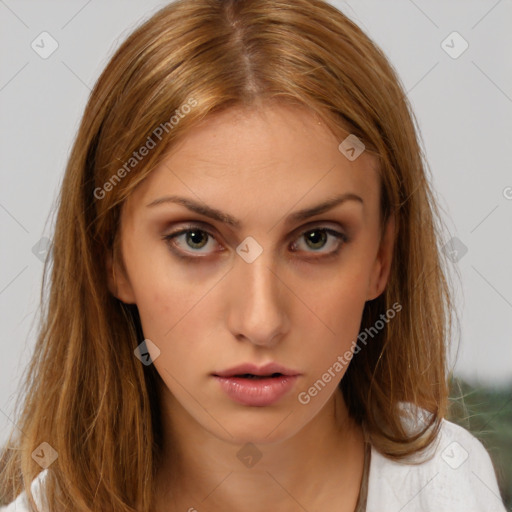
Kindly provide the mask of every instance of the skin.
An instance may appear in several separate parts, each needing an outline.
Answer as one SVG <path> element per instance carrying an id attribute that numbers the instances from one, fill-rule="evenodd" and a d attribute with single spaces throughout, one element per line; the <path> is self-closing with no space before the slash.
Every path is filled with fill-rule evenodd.
<path id="1" fill-rule="evenodd" d="M 122 263 L 109 261 L 109 267 L 115 266 L 115 281 L 110 277 L 110 290 L 121 300 L 138 306 L 145 337 L 161 350 L 153 363 L 162 379 L 160 397 L 164 436 L 163 461 L 157 472 L 156 511 L 269 511 L 323 510 L 354 511 L 363 470 L 363 436 L 360 428 L 350 419 L 338 386 L 346 366 L 306 405 L 299 403 L 298 394 L 309 389 L 352 344 L 358 334 L 365 301 L 378 297 L 386 287 L 391 263 L 394 218 L 380 231 L 379 195 L 380 181 L 376 160 L 367 151 L 351 162 L 338 149 L 339 141 L 313 113 L 297 107 L 267 104 L 256 110 L 234 108 L 208 117 L 169 152 L 164 162 L 143 181 L 123 205 L 120 230 Z M 302 373 L 292 391 L 272 406 L 254 407 L 237 404 L 225 394 L 211 374 L 247 361 L 261 366 L 272 360 Z M 240 220 L 242 226 L 237 229 L 170 202 L 148 207 L 154 200 L 173 194 L 205 203 Z M 364 202 L 348 200 L 325 213 L 287 225 L 286 218 L 295 211 L 322 203 L 337 193 L 356 193 Z M 175 249 L 196 258 L 195 262 L 181 259 L 171 251 L 172 241 L 162 238 L 185 227 L 188 222 L 203 223 L 194 229 L 207 229 L 214 237 L 199 233 L 192 241 L 185 234 L 174 239 Z M 264 250 L 252 263 L 246 262 L 235 250 L 250 235 Z M 248 442 L 255 444 L 262 458 L 252 467 L 246 467 L 236 454 Z M 332 236 L 309 241 L 304 233 L 324 226 L 348 235 L 346 243 Z M 340 245 L 341 249 L 336 256 L 327 256 Z"/>

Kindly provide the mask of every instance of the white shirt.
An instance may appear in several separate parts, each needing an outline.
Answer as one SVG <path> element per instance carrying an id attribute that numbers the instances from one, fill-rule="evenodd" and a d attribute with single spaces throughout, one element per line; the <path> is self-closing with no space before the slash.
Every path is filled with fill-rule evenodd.
<path id="1" fill-rule="evenodd" d="M 448 421 L 443 420 L 439 436 L 428 452 L 434 455 L 431 459 L 418 465 L 390 460 L 383 456 L 372 447 L 370 463 L 366 512 L 507 512 L 501 499 L 493 466 L 490 457 L 481 443 L 468 431 Z M 6 506 L 0 508 L 0 512 L 29 512 L 25 492 L 22 492 L 15 501 Z M 51 512 L 41 508 L 40 487 L 49 469 L 45 469 L 35 478 L 30 486 L 41 512 Z"/>
<path id="2" fill-rule="evenodd" d="M 429 450 L 433 457 L 429 460 L 417 466 L 411 464 L 395 462 L 384 457 L 372 447 L 366 512 L 506 512 L 500 493 L 491 459 L 483 445 L 469 432 L 456 424 L 443 420 L 439 436 Z"/>

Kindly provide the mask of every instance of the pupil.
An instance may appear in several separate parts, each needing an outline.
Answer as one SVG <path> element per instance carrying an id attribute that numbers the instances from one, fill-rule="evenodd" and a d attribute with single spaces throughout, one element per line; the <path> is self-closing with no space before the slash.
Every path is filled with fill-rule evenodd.
<path id="1" fill-rule="evenodd" d="M 190 231 L 187 235 L 187 242 L 191 240 L 194 245 L 197 245 L 201 247 L 205 245 L 205 243 L 201 244 L 200 241 L 201 239 L 205 239 L 204 233 L 200 231 Z M 200 240 L 198 242 L 197 238 L 198 239 Z"/>
<path id="2" fill-rule="evenodd" d="M 320 241 L 320 248 L 325 243 L 326 235 L 325 231 L 321 230 L 317 230 L 315 231 L 311 231 L 309 234 L 307 239 L 308 245 L 311 240 L 315 244 L 318 244 Z M 318 239 L 319 235 L 320 236 L 320 240 L 315 242 L 315 239 L 319 240 Z M 319 247 L 315 247 L 313 248 L 317 248 Z"/>

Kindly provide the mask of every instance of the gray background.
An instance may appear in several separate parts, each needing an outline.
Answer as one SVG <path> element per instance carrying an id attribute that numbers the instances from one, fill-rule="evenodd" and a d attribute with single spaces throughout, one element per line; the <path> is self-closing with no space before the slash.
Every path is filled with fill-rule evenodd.
<path id="1" fill-rule="evenodd" d="M 512 382 L 512 158 L 509 150 L 512 138 L 512 0 L 414 0 L 352 0 L 348 2 L 332 2 L 357 23 L 383 49 L 399 73 L 419 123 L 423 145 L 449 233 L 443 243 L 457 236 L 468 252 L 459 251 L 455 264 L 462 278 L 462 287 L 457 287 L 457 302 L 461 323 L 459 352 L 451 351 L 457 374 L 476 384 L 502 385 Z M 65 165 L 90 89 L 118 45 L 139 24 L 167 2 L 158 1 L 46 1 L 0 0 L 0 162 L 1 176 L 0 203 L 1 254 L 0 275 L 0 320 L 2 329 L 0 367 L 0 442 L 5 438 L 12 425 L 11 415 L 21 375 L 29 360 L 36 333 L 36 318 L 43 265 L 35 248 L 43 236 L 51 238 L 52 216 Z M 58 43 L 58 49 L 45 60 L 30 47 L 33 41 L 42 46 L 40 34 L 46 30 Z M 463 41 L 448 36 L 456 30 L 470 46 L 455 59 L 444 50 L 459 53 Z M 39 255 L 44 252 L 44 240 L 39 247 Z"/>

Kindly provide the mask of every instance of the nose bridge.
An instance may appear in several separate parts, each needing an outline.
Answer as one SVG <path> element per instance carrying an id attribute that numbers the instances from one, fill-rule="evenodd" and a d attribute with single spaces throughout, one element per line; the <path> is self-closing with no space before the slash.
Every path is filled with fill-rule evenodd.
<path id="1" fill-rule="evenodd" d="M 240 256 L 235 262 L 232 277 L 234 282 L 230 316 L 231 322 L 230 328 L 235 336 L 246 338 L 257 344 L 270 344 L 274 343 L 273 339 L 284 327 L 285 312 L 281 294 L 279 279 L 275 276 L 276 270 L 275 259 L 270 250 L 264 250 L 253 260 Z"/>

